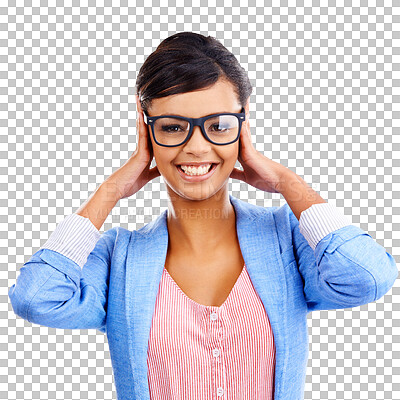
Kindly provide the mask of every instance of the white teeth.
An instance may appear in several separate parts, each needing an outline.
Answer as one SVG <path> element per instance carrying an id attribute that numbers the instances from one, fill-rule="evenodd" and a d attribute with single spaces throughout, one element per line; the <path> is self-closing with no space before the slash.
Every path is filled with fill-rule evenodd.
<path id="1" fill-rule="evenodd" d="M 210 168 L 211 168 L 212 164 L 210 164 L 203 166 L 199 167 L 189 166 L 189 167 L 181 165 L 182 170 L 184 170 L 185 174 L 190 175 L 203 175 L 209 172 Z"/>

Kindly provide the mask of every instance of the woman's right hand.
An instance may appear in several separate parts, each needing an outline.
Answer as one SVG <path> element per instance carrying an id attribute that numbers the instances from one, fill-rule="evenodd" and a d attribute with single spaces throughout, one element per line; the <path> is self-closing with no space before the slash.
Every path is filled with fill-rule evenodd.
<path id="1" fill-rule="evenodd" d="M 150 167 L 153 157 L 153 152 L 152 145 L 148 128 L 144 121 L 143 112 L 138 101 L 137 100 L 138 110 L 136 124 L 138 143 L 137 147 L 128 160 L 103 183 L 109 185 L 110 189 L 115 188 L 116 194 L 120 199 L 129 197 L 137 192 L 147 183 L 160 175 L 157 166 L 150 169 Z"/>
<path id="2" fill-rule="evenodd" d="M 152 145 L 147 126 L 144 122 L 142 110 L 137 97 L 138 112 L 138 116 L 136 124 L 137 130 L 138 143 L 137 147 L 128 160 L 116 171 L 105 180 L 88 199 L 75 213 L 90 219 L 94 226 L 99 230 L 109 214 L 120 199 L 130 197 L 138 191 L 147 183 L 160 175 L 157 166 L 150 168 L 153 157 Z"/>

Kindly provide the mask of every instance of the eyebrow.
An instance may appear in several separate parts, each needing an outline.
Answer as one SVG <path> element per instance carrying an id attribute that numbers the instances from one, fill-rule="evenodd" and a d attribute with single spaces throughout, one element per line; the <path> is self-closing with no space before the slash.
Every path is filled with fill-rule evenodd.
<path id="1" fill-rule="evenodd" d="M 157 116 L 167 116 L 171 115 L 174 116 L 186 118 L 190 118 L 191 117 L 186 117 L 181 115 L 177 113 L 164 113 Z M 219 114 L 228 113 L 230 114 L 235 112 L 229 111 L 221 111 L 219 112 L 214 112 L 210 114 L 205 115 L 202 117 L 198 117 L 201 118 L 206 117 L 210 115 Z"/>

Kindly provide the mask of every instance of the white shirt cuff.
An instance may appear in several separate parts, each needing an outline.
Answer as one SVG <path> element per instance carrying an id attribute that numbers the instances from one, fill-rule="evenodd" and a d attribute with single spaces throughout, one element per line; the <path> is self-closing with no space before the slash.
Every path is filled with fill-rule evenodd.
<path id="1" fill-rule="evenodd" d="M 49 249 L 57 252 L 72 260 L 82 268 L 86 262 L 89 255 L 94 248 L 97 242 L 100 238 L 101 234 L 89 219 L 76 214 L 71 214 L 58 224 L 56 228 L 44 245 L 39 249 Z"/>
<path id="2" fill-rule="evenodd" d="M 299 227 L 300 232 L 305 238 L 312 248 L 314 250 L 321 239 L 328 235 L 330 233 L 345 226 L 352 225 L 351 221 L 346 217 L 334 206 L 328 203 L 317 203 L 319 204 L 314 204 L 300 214 Z"/>

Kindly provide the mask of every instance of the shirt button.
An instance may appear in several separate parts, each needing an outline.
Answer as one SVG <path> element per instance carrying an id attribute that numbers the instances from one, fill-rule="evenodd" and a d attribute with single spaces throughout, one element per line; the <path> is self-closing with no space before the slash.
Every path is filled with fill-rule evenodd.
<path id="1" fill-rule="evenodd" d="M 210 316 L 210 318 L 213 322 L 214 321 L 218 319 L 218 314 L 216 312 L 212 312 Z"/>
<path id="2" fill-rule="evenodd" d="M 220 350 L 218 349 L 214 349 L 213 351 L 213 355 L 214 357 L 218 357 L 220 354 Z"/>
<path id="3" fill-rule="evenodd" d="M 217 388 L 217 396 L 222 396 L 224 393 L 224 389 L 222 387 L 218 387 L 220 388 Z"/>

